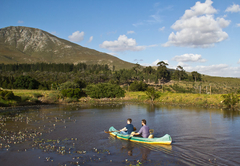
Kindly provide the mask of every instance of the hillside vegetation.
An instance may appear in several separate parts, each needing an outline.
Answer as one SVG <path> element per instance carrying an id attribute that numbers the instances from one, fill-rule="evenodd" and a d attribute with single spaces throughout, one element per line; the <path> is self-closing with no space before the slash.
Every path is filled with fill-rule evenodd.
<path id="1" fill-rule="evenodd" d="M 220 94 L 235 93 L 240 91 L 240 79 L 236 78 L 231 78 L 213 77 L 202 75 L 196 72 L 187 73 L 183 70 L 168 71 L 166 64 L 159 64 L 157 69 L 152 68 L 151 66 L 144 68 L 137 64 L 132 69 L 111 70 L 108 65 L 88 65 L 84 63 L 80 63 L 76 65 L 70 64 L 56 64 L 39 63 L 35 64 L 0 64 L 0 87 L 7 89 L 39 89 L 52 90 L 56 89 L 66 82 L 72 82 L 77 84 L 75 88 L 81 83 L 89 84 L 104 83 L 111 83 L 121 85 L 125 90 L 136 91 L 142 91 L 146 90 L 147 86 L 152 86 L 161 91 L 165 92 L 188 93 L 215 94 Z M 24 84 L 28 83 L 28 85 Z"/>
<path id="2" fill-rule="evenodd" d="M 33 63 L 68 63 L 75 64 L 79 63 L 94 64 L 107 64 L 111 69 L 113 65 L 117 69 L 129 68 L 133 67 L 133 64 L 122 60 L 114 56 L 81 46 L 66 40 L 57 37 L 45 31 L 39 29 L 20 26 L 16 27 L 13 26 L 0 29 L 0 63 L 10 64 Z"/>
<path id="3" fill-rule="evenodd" d="M 224 104 L 228 108 L 239 108 L 239 97 L 240 91 L 239 87 L 240 83 L 240 79 L 236 78 L 227 78 L 204 76 L 197 72 L 187 73 L 182 69 L 173 71 L 167 69 L 167 65 L 162 62 L 156 69 L 150 67 L 143 68 L 137 64 L 132 69 L 110 70 L 108 65 L 89 65 L 82 63 L 76 65 L 70 64 L 48 64 L 44 63 L 30 64 L 0 64 L 0 87 L 8 90 L 1 91 L 0 102 L 0 106 L 22 105 L 48 103 L 90 102 L 95 102 L 94 98 L 105 101 L 103 98 L 113 98 L 118 97 L 113 101 L 133 101 L 150 102 L 175 105 L 189 105 L 209 107 L 218 107 L 223 108 Z M 16 89 L 30 89 L 28 90 L 14 90 Z M 31 91 L 31 89 L 39 89 L 35 91 Z"/>

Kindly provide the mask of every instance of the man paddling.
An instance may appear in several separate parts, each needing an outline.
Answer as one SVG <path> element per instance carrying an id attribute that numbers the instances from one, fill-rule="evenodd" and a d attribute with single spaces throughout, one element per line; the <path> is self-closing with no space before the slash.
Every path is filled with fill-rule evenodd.
<path id="1" fill-rule="evenodd" d="M 150 134 L 149 129 L 149 128 L 146 124 L 146 120 L 144 119 L 142 119 L 142 126 L 138 133 L 132 133 L 133 135 L 140 136 L 144 138 L 148 138 Z"/>
<path id="2" fill-rule="evenodd" d="M 129 118 L 127 120 L 127 124 L 123 129 L 119 130 L 121 134 L 128 135 L 130 135 L 134 130 L 134 126 L 131 124 L 132 120 L 133 119 Z"/>

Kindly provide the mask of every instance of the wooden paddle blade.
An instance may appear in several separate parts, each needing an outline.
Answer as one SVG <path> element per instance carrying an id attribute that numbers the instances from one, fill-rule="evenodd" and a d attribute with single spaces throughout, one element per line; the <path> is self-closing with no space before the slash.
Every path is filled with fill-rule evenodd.
<path id="1" fill-rule="evenodd" d="M 136 131 L 137 129 L 135 126 L 133 131 Z"/>
<path id="2" fill-rule="evenodd" d="M 120 132 L 118 131 L 106 131 L 104 130 L 105 133 L 109 133 L 116 132 Z"/>

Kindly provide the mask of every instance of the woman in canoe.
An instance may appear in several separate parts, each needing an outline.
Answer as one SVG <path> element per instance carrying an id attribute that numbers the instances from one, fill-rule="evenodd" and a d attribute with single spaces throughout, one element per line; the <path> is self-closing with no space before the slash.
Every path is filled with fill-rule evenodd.
<path id="1" fill-rule="evenodd" d="M 140 136 L 144 138 L 148 138 L 150 134 L 149 129 L 149 128 L 146 124 L 146 120 L 144 119 L 142 119 L 142 126 L 138 133 L 132 133 L 134 137 L 135 136 Z"/>
<path id="2" fill-rule="evenodd" d="M 121 134 L 128 135 L 130 135 L 134 130 L 134 126 L 131 124 L 132 120 L 133 119 L 129 118 L 127 120 L 127 124 L 123 129 L 119 130 Z"/>

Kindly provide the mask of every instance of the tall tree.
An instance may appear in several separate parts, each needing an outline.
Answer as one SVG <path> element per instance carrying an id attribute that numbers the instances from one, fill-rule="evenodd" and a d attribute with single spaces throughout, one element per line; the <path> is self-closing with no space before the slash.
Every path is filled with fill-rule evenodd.
<path id="1" fill-rule="evenodd" d="M 133 68 L 132 68 L 136 73 L 137 74 L 138 74 L 138 70 L 142 69 L 141 68 L 141 67 L 137 62 Z"/>
<path id="2" fill-rule="evenodd" d="M 180 82 L 182 78 L 184 73 L 183 67 L 179 65 L 178 67 L 177 65 L 176 71 L 175 71 L 177 76 Z"/>
<path id="3" fill-rule="evenodd" d="M 170 75 L 170 72 L 168 71 L 166 66 L 169 65 L 163 61 L 160 62 L 158 62 L 157 65 L 158 65 L 157 72 L 157 77 L 163 79 L 169 79 Z"/>
<path id="4" fill-rule="evenodd" d="M 191 72 L 193 79 L 194 77 L 195 83 L 197 80 L 201 81 L 201 74 L 200 74 L 196 71 L 192 71 L 194 72 Z"/>
<path id="5" fill-rule="evenodd" d="M 154 73 L 155 72 L 155 68 L 154 70 L 151 66 L 147 66 L 149 67 L 146 67 L 143 69 L 143 73 L 147 74 L 151 74 L 150 75 Z"/>

